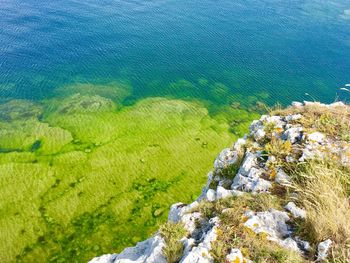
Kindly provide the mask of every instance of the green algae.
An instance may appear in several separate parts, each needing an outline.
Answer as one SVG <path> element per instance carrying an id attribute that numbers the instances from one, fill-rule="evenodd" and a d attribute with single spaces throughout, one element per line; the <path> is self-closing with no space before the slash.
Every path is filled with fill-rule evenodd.
<path id="1" fill-rule="evenodd" d="M 44 101 L 39 104 L 25 101 L 11 101 L 2 105 L 5 117 L 0 120 L 0 152 L 0 250 L 0 262 L 83 262 L 99 254 L 119 251 L 151 235 L 166 219 L 169 206 L 178 201 L 189 202 L 197 196 L 206 180 L 205 174 L 210 170 L 214 158 L 221 149 L 230 145 L 236 136 L 245 133 L 248 123 L 257 116 L 244 110 L 225 106 L 208 109 L 208 103 L 203 101 L 156 98 L 143 99 L 130 106 L 121 106 L 130 89 L 119 96 L 108 86 L 79 86 L 73 89 L 80 94 L 67 94 Z M 28 105 L 20 110 L 16 105 Z"/>

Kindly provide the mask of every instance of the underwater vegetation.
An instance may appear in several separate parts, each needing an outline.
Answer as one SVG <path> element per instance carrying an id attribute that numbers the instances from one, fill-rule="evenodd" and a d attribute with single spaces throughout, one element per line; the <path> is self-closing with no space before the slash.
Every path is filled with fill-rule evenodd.
<path id="1" fill-rule="evenodd" d="M 0 105 L 0 262 L 83 262 L 98 255 L 112 251 L 117 252 L 151 235 L 166 220 L 168 208 L 174 202 L 189 202 L 197 196 L 206 180 L 205 175 L 209 170 L 219 150 L 230 145 L 237 135 L 243 135 L 248 125 L 258 115 L 237 107 L 224 106 L 208 109 L 208 101 L 190 99 L 143 98 L 128 106 L 122 104 L 132 92 L 130 85 L 114 83 L 108 85 L 78 84 L 57 89 L 57 96 L 37 102 L 22 100 L 11 100 Z M 226 89 L 217 85 L 218 94 Z"/>

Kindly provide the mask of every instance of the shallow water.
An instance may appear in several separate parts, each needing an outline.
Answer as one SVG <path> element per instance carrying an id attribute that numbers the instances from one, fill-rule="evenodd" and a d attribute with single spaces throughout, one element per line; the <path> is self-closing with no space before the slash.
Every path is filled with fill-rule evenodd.
<path id="1" fill-rule="evenodd" d="M 95 256 L 118 251 L 150 236 L 166 219 L 169 205 L 175 202 L 190 202 L 198 196 L 217 153 L 247 131 L 249 123 L 256 118 L 263 104 L 289 103 L 293 100 L 319 100 L 330 103 L 336 98 L 348 101 L 350 92 L 338 90 L 350 81 L 350 26 L 349 5 L 346 0 L 330 1 L 307 0 L 290 2 L 273 0 L 166 1 L 129 1 L 38 1 L 0 0 L 0 262 L 85 262 Z"/>
<path id="2" fill-rule="evenodd" d="M 135 98 L 153 95 L 183 96 L 182 91 L 166 89 L 167 84 L 182 79 L 194 82 L 201 78 L 225 84 L 238 100 L 242 100 L 242 96 L 264 94 L 258 98 L 273 104 L 277 101 L 288 103 L 292 100 L 313 99 L 306 92 L 316 99 L 328 102 L 333 100 L 337 95 L 342 99 L 349 99 L 349 94 L 338 89 L 349 81 L 350 31 L 349 1 L 344 0 L 330 1 L 308 0 L 289 1 L 269 0 L 172 1 L 168 0 L 139 1 L 135 0 L 111 1 L 80 1 L 64 0 L 60 1 L 0 0 L 0 95 L 5 98 L 11 97 L 37 99 L 50 96 L 56 87 L 77 82 L 104 83 L 116 80 L 128 81 L 133 85 Z M 203 91 L 195 91 L 187 96 L 204 97 Z"/>

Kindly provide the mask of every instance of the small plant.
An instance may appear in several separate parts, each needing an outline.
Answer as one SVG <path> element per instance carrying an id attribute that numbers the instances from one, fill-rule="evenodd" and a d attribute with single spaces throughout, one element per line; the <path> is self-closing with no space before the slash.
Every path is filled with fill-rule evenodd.
<path id="1" fill-rule="evenodd" d="M 293 252 L 281 247 L 277 244 L 267 240 L 266 235 L 262 234 L 256 234 L 252 231 L 244 226 L 246 219 L 244 216 L 244 212 L 249 210 L 258 211 L 265 211 L 270 208 L 281 209 L 280 201 L 277 197 L 267 194 L 262 194 L 254 196 L 248 194 L 244 196 L 234 198 L 230 198 L 225 201 L 217 201 L 212 204 L 213 213 L 220 216 L 220 225 L 217 231 L 217 239 L 212 242 L 212 246 L 211 255 L 216 263 L 226 263 L 226 256 L 233 247 L 240 249 L 244 257 L 255 262 L 289 262 L 291 263 L 304 262 L 303 258 L 297 253 Z M 223 209 L 227 209 L 224 213 L 220 213 Z"/>
<path id="2" fill-rule="evenodd" d="M 219 175 L 225 178 L 231 179 L 232 180 L 236 175 L 241 165 L 243 158 L 242 156 L 238 156 L 238 161 L 237 159 L 236 163 L 224 168 L 219 170 Z"/>
<path id="3" fill-rule="evenodd" d="M 273 155 L 274 156 L 278 159 L 281 160 L 285 160 L 285 157 L 292 153 L 293 147 L 292 149 L 292 145 L 290 141 L 284 141 L 276 138 L 272 138 L 272 140 L 268 143 L 265 146 L 265 150 L 269 155 Z"/>
<path id="4" fill-rule="evenodd" d="M 183 245 L 180 240 L 180 239 L 184 237 L 187 233 L 182 224 L 180 223 L 171 223 L 169 222 L 161 226 L 159 231 L 161 236 L 164 238 L 166 244 L 164 248 L 163 247 L 163 252 L 166 258 L 168 263 L 175 263 L 179 262 L 183 254 Z"/>
<path id="5" fill-rule="evenodd" d="M 346 105 L 341 105 L 333 107 L 327 107 L 320 104 L 314 104 L 301 107 L 291 107 L 284 109 L 277 109 L 270 112 L 274 115 L 302 114 L 303 116 L 300 120 L 296 121 L 301 124 L 306 130 L 323 132 L 325 134 L 330 137 L 338 139 L 345 141 L 350 141 L 350 107 Z"/>

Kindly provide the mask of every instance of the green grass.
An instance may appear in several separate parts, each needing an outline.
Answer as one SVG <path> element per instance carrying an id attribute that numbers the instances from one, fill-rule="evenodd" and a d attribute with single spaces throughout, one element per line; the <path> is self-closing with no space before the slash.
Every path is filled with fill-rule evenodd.
<path id="1" fill-rule="evenodd" d="M 222 114 L 209 114 L 203 103 L 196 101 L 171 100 L 162 98 L 143 99 L 131 106 L 123 107 L 120 103 L 127 93 L 121 95 L 102 86 L 79 86 L 62 89 L 63 98 L 58 97 L 35 104 L 29 102 L 15 101 L 1 105 L 0 130 L 0 262 L 85 262 L 95 256 L 105 253 L 117 252 L 150 236 L 166 221 L 169 206 L 177 201 L 189 202 L 198 196 L 206 180 L 206 173 L 211 169 L 214 158 L 221 149 L 230 145 L 236 138 L 230 131 L 228 116 L 232 114 L 237 121 L 237 132 L 240 136 L 252 118 L 257 117 L 239 109 L 225 109 Z M 25 102 L 26 107 L 15 110 Z M 80 95 L 69 94 L 73 90 Z"/>

